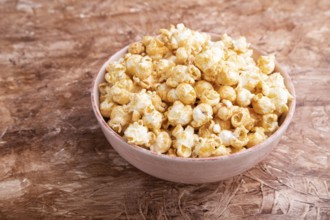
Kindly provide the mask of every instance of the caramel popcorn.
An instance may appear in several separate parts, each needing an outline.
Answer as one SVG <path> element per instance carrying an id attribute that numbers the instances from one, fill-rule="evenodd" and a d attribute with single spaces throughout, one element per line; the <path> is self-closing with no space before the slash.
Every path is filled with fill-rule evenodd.
<path id="1" fill-rule="evenodd" d="M 223 156 L 242 151 L 261 143 L 279 128 L 279 117 L 289 110 L 289 103 L 293 98 L 286 88 L 282 75 L 275 71 L 275 55 L 261 56 L 255 61 L 252 57 L 253 51 L 245 37 L 234 39 L 226 34 L 222 35 L 221 40 L 213 42 L 208 34 L 191 30 L 181 23 L 168 29 L 161 29 L 158 36 L 145 36 L 141 41 L 130 44 L 127 52 L 120 60 L 111 62 L 106 68 L 105 81 L 99 85 L 100 99 L 100 111 L 103 117 L 108 120 L 108 125 L 128 142 L 150 150 L 159 154 L 183 157 L 204 157 Z"/>

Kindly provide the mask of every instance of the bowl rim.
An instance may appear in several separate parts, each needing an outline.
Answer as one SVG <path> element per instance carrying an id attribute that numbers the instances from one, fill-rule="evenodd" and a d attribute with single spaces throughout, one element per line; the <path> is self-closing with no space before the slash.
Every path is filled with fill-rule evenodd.
<path id="1" fill-rule="evenodd" d="M 294 85 L 291 79 L 289 74 L 285 71 L 277 61 L 275 61 L 275 69 L 283 76 L 286 87 L 289 91 L 293 97 L 293 99 L 289 105 L 289 110 L 285 117 L 284 121 L 282 123 L 276 131 L 264 141 L 252 147 L 242 151 L 227 155 L 211 157 L 201 158 L 187 158 L 171 156 L 164 154 L 159 154 L 148 149 L 146 149 L 137 145 L 127 143 L 124 138 L 114 131 L 106 122 L 101 114 L 99 109 L 99 105 L 95 99 L 95 92 L 98 93 L 99 91 L 96 82 L 100 75 L 104 75 L 105 68 L 112 60 L 116 55 L 127 51 L 129 44 L 121 49 L 112 54 L 102 66 L 98 72 L 94 77 L 92 82 L 91 89 L 91 98 L 92 108 L 95 115 L 101 127 L 103 127 L 116 139 L 123 144 L 129 147 L 134 150 L 147 155 L 148 156 L 155 156 L 161 159 L 178 161 L 183 162 L 188 162 L 192 161 L 197 162 L 214 161 L 227 160 L 235 158 L 244 156 L 258 151 L 262 148 L 266 147 L 267 145 L 275 140 L 285 132 L 292 120 L 295 111 L 296 103 L 296 95 Z M 251 45 L 250 48 L 257 52 L 261 55 L 265 55 L 265 52 Z M 211 33 L 207 33 L 214 37 L 220 37 L 220 34 Z"/>

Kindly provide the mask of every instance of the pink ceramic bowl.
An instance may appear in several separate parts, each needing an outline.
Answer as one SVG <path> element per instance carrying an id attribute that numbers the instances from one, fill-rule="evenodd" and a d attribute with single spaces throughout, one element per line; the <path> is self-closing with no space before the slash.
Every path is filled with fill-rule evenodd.
<path id="1" fill-rule="evenodd" d="M 281 124 L 278 130 L 266 140 L 260 144 L 241 152 L 226 156 L 206 158 L 188 158 L 172 157 L 165 155 L 159 155 L 141 147 L 129 144 L 119 135 L 108 126 L 101 114 L 99 108 L 99 98 L 98 85 L 104 81 L 105 69 L 109 62 L 117 60 L 127 52 L 128 46 L 126 46 L 111 57 L 102 67 L 93 82 L 91 96 L 92 106 L 97 119 L 105 136 L 111 145 L 124 159 L 137 168 L 148 174 L 165 180 L 182 183 L 187 183 L 191 184 L 200 183 L 214 182 L 229 178 L 239 174 L 251 168 L 265 158 L 279 142 L 283 134 L 288 127 L 293 117 L 296 102 L 295 98 L 289 105 L 289 111 L 286 116 L 281 118 Z M 277 64 L 276 71 L 280 72 L 283 76 L 287 87 L 291 94 L 295 97 L 294 86 L 288 74 Z M 254 48 L 254 57 L 263 54 Z M 212 37 L 216 40 L 219 39 L 219 36 Z"/>

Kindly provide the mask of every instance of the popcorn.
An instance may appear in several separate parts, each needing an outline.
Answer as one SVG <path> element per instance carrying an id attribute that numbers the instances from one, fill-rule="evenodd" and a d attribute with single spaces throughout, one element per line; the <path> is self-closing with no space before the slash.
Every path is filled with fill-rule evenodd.
<path id="1" fill-rule="evenodd" d="M 183 65 L 178 65 L 172 68 L 171 69 L 169 73 L 169 77 L 166 81 L 166 84 L 171 87 L 176 87 L 181 83 L 186 83 L 193 84 L 195 83 L 195 79 L 190 75 L 188 71 L 188 67 Z"/>
<path id="2" fill-rule="evenodd" d="M 136 71 L 136 69 L 141 60 L 142 60 L 143 56 L 138 54 L 127 54 L 126 56 L 125 54 L 125 59 L 126 73 L 131 76 L 135 75 Z"/>
<path id="3" fill-rule="evenodd" d="M 252 132 L 248 134 L 248 140 L 247 147 L 249 148 L 261 143 L 262 142 L 268 137 L 264 134 L 264 129 L 259 127 L 256 127 L 255 126 L 253 134 Z"/>
<path id="4" fill-rule="evenodd" d="M 217 111 L 216 116 L 220 118 L 220 119 L 225 121 L 230 119 L 232 116 L 232 109 L 224 105 L 222 105 Z"/>
<path id="5" fill-rule="evenodd" d="M 167 118 L 170 124 L 174 126 L 178 125 L 182 125 L 182 126 L 186 125 L 190 123 L 192 119 L 192 107 L 189 105 L 185 105 L 181 102 L 179 101 L 175 101 L 173 105 L 170 107 L 169 108 L 167 116 Z"/>
<path id="6" fill-rule="evenodd" d="M 275 55 L 260 56 L 256 62 L 252 57 L 253 51 L 245 37 L 234 39 L 226 34 L 222 35 L 221 40 L 213 42 L 208 34 L 190 30 L 181 23 L 168 29 L 161 29 L 156 37 L 146 36 L 139 42 L 132 43 L 128 48 L 128 53 L 117 61 L 110 63 L 106 68 L 105 81 L 99 84 L 100 111 L 103 117 L 107 119 L 110 127 L 125 138 L 128 143 L 147 148 L 156 153 L 182 157 L 210 157 L 227 155 L 242 151 L 261 143 L 279 128 L 279 117 L 289 110 L 289 104 L 293 97 L 286 88 L 283 76 L 275 70 Z"/>
<path id="7" fill-rule="evenodd" d="M 178 156 L 185 157 L 190 157 L 194 143 L 194 130 L 191 126 L 187 126 L 184 130 L 183 127 L 181 125 L 177 125 L 174 130 L 173 129 L 172 135 L 176 138 L 174 142 L 174 146 L 177 150 L 177 152 Z"/>
<path id="8" fill-rule="evenodd" d="M 205 157 L 209 157 L 215 154 L 221 154 L 220 150 L 217 152 L 215 152 L 217 148 L 222 147 L 223 149 L 223 146 L 221 144 L 221 140 L 216 136 L 212 137 L 206 138 L 199 138 L 197 144 L 196 142 L 195 147 L 193 153 L 195 157 L 197 156 L 202 158 Z"/>
<path id="9" fill-rule="evenodd" d="M 171 103 L 175 103 L 174 102 L 179 100 L 179 97 L 178 97 L 176 89 L 170 89 L 167 95 L 167 101 Z"/>
<path id="10" fill-rule="evenodd" d="M 154 91 L 151 98 L 152 104 L 155 108 L 158 111 L 163 113 L 167 109 L 167 105 L 164 101 L 163 103 L 162 100 Z"/>
<path id="11" fill-rule="evenodd" d="M 260 94 L 255 95 L 252 100 L 252 105 L 255 112 L 259 114 L 264 114 L 271 113 L 275 110 L 275 106 L 269 98 L 259 93 Z"/>
<path id="12" fill-rule="evenodd" d="M 248 90 L 243 88 L 238 88 L 237 90 L 236 88 L 237 98 L 236 100 L 238 105 L 242 107 L 246 107 L 250 105 L 251 103 L 251 99 L 252 99 L 254 95 Z"/>
<path id="13" fill-rule="evenodd" d="M 135 111 L 141 114 L 142 114 L 145 108 L 151 105 L 152 105 L 152 94 L 150 91 L 146 92 L 145 88 L 138 93 L 134 93 L 131 100 L 129 104 L 129 108 L 131 112 Z"/>
<path id="14" fill-rule="evenodd" d="M 133 43 L 129 46 L 128 51 L 129 53 L 134 54 L 141 54 L 145 52 L 145 48 L 143 44 L 140 42 L 136 42 L 134 43 Z"/>
<path id="15" fill-rule="evenodd" d="M 110 100 L 108 99 L 106 99 L 100 103 L 100 111 L 103 117 L 105 117 L 109 118 L 114 107 L 117 106 L 117 105 Z"/>
<path id="16" fill-rule="evenodd" d="M 150 132 L 148 132 L 148 128 L 144 126 L 142 121 L 141 120 L 139 121 L 129 125 L 125 131 L 124 133 L 128 143 L 133 144 L 140 145 L 148 147 L 150 146 L 154 135 Z"/>
<path id="17" fill-rule="evenodd" d="M 175 63 L 170 60 L 166 59 L 161 59 L 153 62 L 153 68 L 156 74 L 155 73 L 155 78 L 157 78 L 159 82 L 159 83 L 163 83 L 168 77 L 169 72 L 171 69 L 171 68 L 175 66 Z"/>
<path id="18" fill-rule="evenodd" d="M 260 74 L 254 71 L 242 71 L 240 75 L 238 81 L 238 87 L 244 88 L 250 91 L 254 91 L 252 90 L 257 86 L 261 79 L 261 78 Z"/>
<path id="19" fill-rule="evenodd" d="M 235 51 L 243 53 L 247 51 L 249 48 L 250 44 L 248 43 L 247 42 L 245 37 L 242 37 L 238 38 L 239 39 L 233 41 L 233 46 Z"/>
<path id="20" fill-rule="evenodd" d="M 248 121 L 250 117 L 248 109 L 244 108 L 239 108 L 235 110 L 234 110 L 231 118 L 231 122 L 232 126 L 237 127 L 244 126 Z"/>
<path id="21" fill-rule="evenodd" d="M 132 75 L 138 78 L 138 79 L 143 80 L 149 77 L 151 74 L 153 70 L 153 68 L 152 59 L 150 57 L 146 56 L 142 58 L 135 68 L 133 72 L 134 74 Z M 134 80 L 134 77 L 133 78 Z"/>
<path id="22" fill-rule="evenodd" d="M 274 71 L 275 67 L 275 57 L 274 55 L 270 55 L 268 56 L 260 56 L 259 60 L 258 58 L 257 64 L 260 69 L 262 73 L 266 74 L 270 74 Z"/>
<path id="23" fill-rule="evenodd" d="M 276 87 L 285 88 L 284 79 L 280 73 L 276 72 L 270 75 L 265 79 L 265 83 L 270 87 Z"/>
<path id="24" fill-rule="evenodd" d="M 200 137 L 206 138 L 211 136 L 215 134 L 215 132 L 213 130 L 214 125 L 215 125 L 214 121 L 210 121 L 206 123 L 200 127 L 199 127 L 198 131 L 198 135 L 197 140 L 199 136 Z"/>
<path id="25" fill-rule="evenodd" d="M 194 104 L 196 100 L 196 93 L 193 87 L 189 84 L 185 83 L 180 83 L 176 89 L 176 93 L 177 97 L 183 104 L 190 105 Z"/>
<path id="26" fill-rule="evenodd" d="M 220 145 L 220 146 L 216 148 L 213 152 L 213 156 L 223 156 L 228 155 L 232 152 L 231 148 L 227 147 L 223 146 L 225 145 Z"/>
<path id="27" fill-rule="evenodd" d="M 220 100 L 220 96 L 216 91 L 212 89 L 213 90 L 204 90 L 200 98 L 200 99 L 202 103 L 206 103 L 212 106 L 216 105 Z"/>
<path id="28" fill-rule="evenodd" d="M 185 49 L 187 48 L 181 47 L 177 49 L 176 52 L 176 63 L 179 64 L 186 64 L 189 58 L 190 54 L 189 50 Z"/>
<path id="29" fill-rule="evenodd" d="M 148 105 L 144 111 L 144 114 L 142 120 L 144 125 L 148 128 L 154 130 L 159 130 L 161 127 L 163 119 L 163 115 L 159 112 L 151 105 L 149 107 Z"/>
<path id="30" fill-rule="evenodd" d="M 202 98 L 201 97 L 204 92 L 204 91 L 213 90 L 213 88 L 212 84 L 206 81 L 202 80 L 200 81 L 199 81 L 195 84 L 194 88 L 196 93 L 196 95 L 198 98 Z"/>
<path id="31" fill-rule="evenodd" d="M 111 85 L 113 85 L 115 82 L 120 81 L 125 79 L 129 79 L 125 72 L 126 71 L 126 67 L 123 65 L 117 62 L 112 62 L 114 63 L 110 63 L 106 68 L 107 73 L 105 75 L 105 80 Z"/>
<path id="32" fill-rule="evenodd" d="M 274 132 L 278 127 L 278 116 L 275 114 L 266 114 L 262 116 L 262 120 L 261 124 L 265 131 L 266 132 Z"/>
<path id="33" fill-rule="evenodd" d="M 207 49 L 207 50 L 195 56 L 195 60 L 194 62 L 197 67 L 202 71 L 204 72 L 203 78 L 208 81 L 214 81 L 217 75 L 218 71 L 216 67 L 217 67 L 217 63 L 221 60 L 224 54 L 222 48 L 218 47 L 214 47 L 214 48 Z"/>
<path id="34" fill-rule="evenodd" d="M 242 126 L 239 127 L 236 127 L 236 128 L 233 133 L 234 137 L 231 142 L 231 146 L 232 146 L 237 149 L 239 149 L 243 147 L 247 144 L 249 140 L 247 135 L 249 131 Z"/>
<path id="35" fill-rule="evenodd" d="M 220 84 L 222 85 L 233 86 L 237 84 L 239 80 L 239 73 L 237 71 L 230 68 L 226 66 L 224 66 L 224 68 L 217 74 L 215 82 L 220 85 Z"/>
<path id="36" fill-rule="evenodd" d="M 117 104 L 124 105 L 130 102 L 131 93 L 126 89 L 124 84 L 116 82 L 110 89 L 110 96 L 111 96 L 113 101 L 117 103 Z"/>
<path id="37" fill-rule="evenodd" d="M 129 113 L 128 115 L 128 110 L 127 106 L 115 106 L 112 110 L 111 112 L 110 119 L 108 123 L 110 127 L 116 131 L 116 132 L 121 133 L 124 128 L 125 127 L 130 123 L 131 119 L 131 115 Z"/>
<path id="38" fill-rule="evenodd" d="M 213 112 L 212 108 L 209 104 L 203 103 L 200 104 L 194 108 L 193 113 L 193 120 L 191 123 L 192 126 L 195 127 L 199 127 L 210 121 L 212 118 Z"/>
<path id="39" fill-rule="evenodd" d="M 145 37 L 143 40 L 143 44 L 144 44 L 146 48 L 146 52 L 151 58 L 155 60 L 160 59 L 167 53 L 169 52 L 169 50 L 165 45 L 165 43 L 161 41 L 158 37 Z"/>
<path id="40" fill-rule="evenodd" d="M 228 130 L 223 130 L 218 134 L 220 135 L 218 135 L 220 139 L 222 144 L 225 146 L 230 146 L 232 142 L 235 137 L 232 131 Z"/>
<path id="41" fill-rule="evenodd" d="M 168 86 L 164 83 L 160 84 L 156 89 L 156 92 L 157 94 L 163 101 L 168 102 L 167 96 L 169 92 L 171 89 L 172 88 Z"/>
<path id="42" fill-rule="evenodd" d="M 155 141 L 150 147 L 150 150 L 157 153 L 162 154 L 168 152 L 168 151 L 172 145 L 172 140 L 169 134 L 165 131 L 160 131 L 162 132 L 157 133 Z"/>
<path id="43" fill-rule="evenodd" d="M 219 94 L 221 99 L 225 99 L 230 101 L 233 102 L 236 100 L 236 92 L 234 88 L 230 86 L 220 86 L 220 87 L 217 91 Z"/>
<path id="44" fill-rule="evenodd" d="M 230 130 L 232 128 L 231 121 L 230 119 L 226 120 L 222 120 L 218 118 L 215 118 L 214 121 L 220 125 L 221 130 L 225 129 L 226 130 Z"/>

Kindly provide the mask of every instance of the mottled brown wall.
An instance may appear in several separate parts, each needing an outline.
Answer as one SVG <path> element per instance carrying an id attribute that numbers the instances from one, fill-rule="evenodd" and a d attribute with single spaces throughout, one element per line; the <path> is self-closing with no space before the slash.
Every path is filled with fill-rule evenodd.
<path id="1" fill-rule="evenodd" d="M 70 218 L 145 219 L 215 219 L 221 217 L 233 219 L 330 219 L 330 61 L 330 1 L 325 0 L 285 1 L 205 1 L 108 1 L 98 0 L 88 1 L 0 0 L 0 219 Z M 260 164 L 239 176 L 218 183 L 198 185 L 186 185 L 167 182 L 148 176 L 128 164 L 109 146 L 94 118 L 91 108 L 89 90 L 94 75 L 110 55 L 128 43 L 140 39 L 143 35 L 156 33 L 157 29 L 183 21 L 188 27 L 202 31 L 246 36 L 250 42 L 269 53 L 276 53 L 278 59 L 290 73 L 296 87 L 298 103 L 294 120 L 276 150 Z"/>

